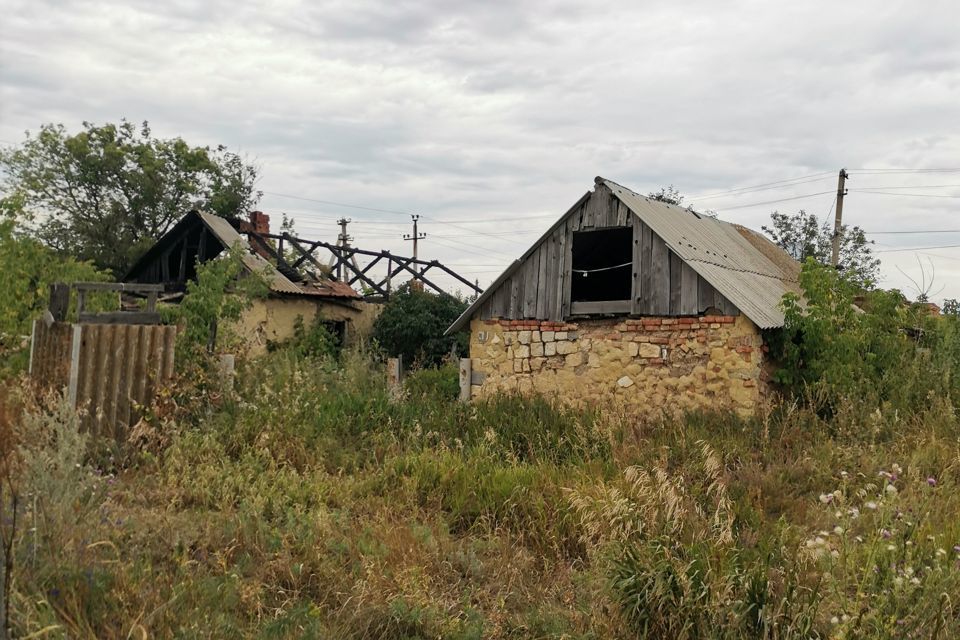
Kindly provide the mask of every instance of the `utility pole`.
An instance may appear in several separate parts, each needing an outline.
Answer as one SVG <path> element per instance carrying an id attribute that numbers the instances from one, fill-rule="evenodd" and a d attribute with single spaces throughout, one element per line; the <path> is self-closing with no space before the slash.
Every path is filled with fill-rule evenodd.
<path id="1" fill-rule="evenodd" d="M 413 257 L 418 259 L 418 240 L 426 238 L 426 233 L 418 233 L 418 223 L 419 215 L 411 215 L 413 223 L 413 234 L 404 234 L 404 240 L 412 240 L 413 244 Z"/>
<path id="2" fill-rule="evenodd" d="M 404 240 L 409 240 L 413 242 L 413 257 L 416 261 L 418 257 L 418 240 L 426 238 L 426 233 L 422 233 L 418 232 L 418 225 L 419 215 L 413 214 L 411 216 L 413 224 L 413 234 L 404 234 Z M 411 289 L 422 290 L 422 284 L 416 281 L 411 282 Z"/>
<path id="3" fill-rule="evenodd" d="M 344 217 L 337 220 L 337 224 L 340 225 L 341 229 L 337 239 L 337 247 L 348 248 L 352 237 L 347 234 L 347 226 L 352 220 Z M 343 281 L 343 261 L 341 258 L 337 263 L 337 281 Z M 342 254 L 338 257 L 342 258 Z"/>
<path id="4" fill-rule="evenodd" d="M 839 260 L 842 220 L 842 216 L 844 197 L 847 193 L 844 181 L 849 177 L 844 167 L 839 171 L 837 196 L 836 203 L 835 212 L 834 231 L 832 239 L 832 256 L 831 263 L 834 268 L 838 268 Z"/>

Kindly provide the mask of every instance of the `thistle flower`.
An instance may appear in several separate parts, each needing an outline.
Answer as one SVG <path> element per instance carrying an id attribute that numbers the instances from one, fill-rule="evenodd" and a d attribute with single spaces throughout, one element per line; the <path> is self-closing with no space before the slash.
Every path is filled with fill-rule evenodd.
<path id="1" fill-rule="evenodd" d="M 927 484 L 931 487 L 935 487 L 937 483 L 936 478 L 933 476 L 929 476 L 926 480 Z"/>

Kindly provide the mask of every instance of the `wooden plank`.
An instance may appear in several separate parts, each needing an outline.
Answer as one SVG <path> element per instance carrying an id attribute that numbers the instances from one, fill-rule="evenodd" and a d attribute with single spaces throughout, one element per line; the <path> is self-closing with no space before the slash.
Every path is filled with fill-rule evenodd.
<path id="1" fill-rule="evenodd" d="M 588 315 L 611 314 L 626 314 L 631 312 L 631 300 L 616 300 L 614 301 L 576 301 L 571 304 L 571 315 Z"/>
<path id="2" fill-rule="evenodd" d="M 548 319 L 547 302 L 549 288 L 547 278 L 547 267 L 549 260 L 549 237 L 545 242 L 541 244 L 537 251 L 538 260 L 536 306 L 535 317 L 540 320 Z"/>
<path id="3" fill-rule="evenodd" d="M 509 309 L 507 314 L 507 318 L 512 319 L 519 319 L 519 315 L 522 304 L 521 289 L 520 284 L 522 280 L 518 269 L 511 277 L 509 281 L 510 292 L 510 300 Z"/>
<path id="4" fill-rule="evenodd" d="M 132 349 L 130 359 L 130 374 L 127 389 L 130 412 L 127 418 L 127 423 L 131 426 L 137 422 L 142 415 L 136 405 L 143 405 L 142 390 L 146 373 L 145 361 L 146 343 L 146 334 L 149 328 L 143 325 L 134 325 L 132 332 L 131 341 Z"/>
<path id="5" fill-rule="evenodd" d="M 682 268 L 683 261 L 672 251 L 668 250 L 670 271 L 669 276 L 670 280 L 669 297 L 669 313 L 672 315 L 681 315 Z"/>
<path id="6" fill-rule="evenodd" d="M 631 212 L 627 206 L 618 200 L 616 200 L 617 208 L 617 226 L 631 226 Z"/>
<path id="7" fill-rule="evenodd" d="M 95 368 L 93 372 L 93 391 L 90 404 L 91 425 L 90 429 L 91 433 L 97 436 L 102 435 L 103 412 L 106 396 L 106 386 L 104 382 L 108 374 L 109 354 L 112 348 L 111 340 L 112 336 L 111 326 L 99 325 L 95 333 L 96 343 L 94 348 L 95 358 Z"/>
<path id="8" fill-rule="evenodd" d="M 135 311 L 116 311 L 114 312 L 92 313 L 82 313 L 78 314 L 78 322 L 86 324 L 107 324 L 111 325 L 130 324 L 150 324 L 155 325 L 160 323 L 161 319 L 159 312 Z"/>
<path id="9" fill-rule="evenodd" d="M 155 333 L 154 327 L 140 325 L 140 337 L 138 341 L 140 345 L 137 364 L 138 373 L 133 392 L 134 397 L 137 403 L 146 406 L 147 404 L 147 394 L 150 387 L 150 357 L 153 350 L 153 341 Z"/>
<path id="10" fill-rule="evenodd" d="M 558 289 L 561 277 L 559 245 L 562 232 L 556 231 L 550 236 L 549 243 L 549 251 L 546 280 L 545 280 L 547 291 L 547 319 L 554 321 L 560 321 Z"/>
<path id="11" fill-rule="evenodd" d="M 83 423 L 89 426 L 92 413 L 91 407 L 95 393 L 96 375 L 96 358 L 97 332 L 99 328 L 88 325 L 79 325 L 81 329 L 81 345 L 80 366 L 78 378 L 78 390 L 76 407 L 85 411 Z"/>
<path id="12" fill-rule="evenodd" d="M 642 310 L 642 290 L 641 277 L 642 255 L 641 247 L 642 227 L 642 223 L 637 216 L 632 220 L 633 236 L 632 263 L 632 272 L 633 276 L 631 291 L 631 313 L 634 315 L 640 315 Z"/>
<path id="13" fill-rule="evenodd" d="M 164 334 L 163 367 L 161 377 L 162 382 L 165 383 L 171 379 L 174 375 L 175 361 L 175 348 L 176 328 L 172 326 L 163 326 L 162 330 Z"/>
<path id="14" fill-rule="evenodd" d="M 670 264 L 668 250 L 664 241 L 658 236 L 653 233 L 651 247 L 651 261 L 653 272 L 651 285 L 653 295 L 651 312 L 656 315 L 669 315 L 670 289 L 670 276 L 669 272 Z"/>
<path id="15" fill-rule="evenodd" d="M 564 226 L 566 227 L 568 238 L 571 231 L 578 231 L 582 228 L 583 224 L 584 210 L 586 202 L 579 205 L 574 213 L 567 221 Z"/>
<path id="16" fill-rule="evenodd" d="M 563 260 L 561 270 L 562 275 L 564 276 L 561 282 L 560 297 L 561 303 L 560 312 L 561 320 L 569 316 L 570 312 L 570 305 L 572 270 L 572 251 L 573 225 L 567 225 L 566 231 L 563 237 Z"/>
<path id="17" fill-rule="evenodd" d="M 131 392 L 137 345 L 137 331 L 138 325 L 125 325 L 123 329 L 123 339 L 125 354 L 119 368 L 120 374 L 118 385 L 118 393 L 115 422 L 121 432 L 117 435 L 125 440 L 128 429 L 131 425 Z"/>
<path id="18" fill-rule="evenodd" d="M 64 321 L 66 320 L 70 299 L 70 289 L 69 285 L 62 283 L 54 283 L 49 286 L 50 297 L 49 301 L 48 308 L 55 321 Z"/>
<path id="19" fill-rule="evenodd" d="M 69 285 L 78 291 L 112 291 L 136 293 L 164 292 L 164 284 L 121 283 L 111 282 L 76 282 Z"/>
<path id="20" fill-rule="evenodd" d="M 537 280 L 539 268 L 539 248 L 535 252 L 528 257 L 523 266 L 524 282 L 524 307 L 523 314 L 524 318 L 536 318 L 537 294 Z"/>
<path id="21" fill-rule="evenodd" d="M 681 275 L 681 298 L 680 315 L 697 315 L 699 311 L 698 275 L 694 269 L 685 262 L 682 262 Z"/>
<path id="22" fill-rule="evenodd" d="M 641 259 L 640 278 L 641 282 L 640 291 L 640 314 L 652 314 L 654 305 L 653 300 L 653 279 L 652 256 L 652 230 L 645 224 L 641 222 Z"/>
<path id="23" fill-rule="evenodd" d="M 114 333 L 111 366 L 110 364 L 109 401 L 109 412 L 107 416 L 107 426 L 112 437 L 119 438 L 122 432 L 117 418 L 122 400 L 121 389 L 124 383 L 123 377 L 127 353 L 127 331 L 128 325 L 119 325 L 112 328 Z"/>
<path id="24" fill-rule="evenodd" d="M 725 315 L 734 316 L 739 315 L 739 310 L 734 303 L 718 292 L 716 292 L 716 298 L 718 302 L 718 306 Z"/>
<path id="25" fill-rule="evenodd" d="M 698 277 L 698 313 L 701 313 L 710 308 L 716 306 L 716 293 L 713 287 L 703 277 Z"/>

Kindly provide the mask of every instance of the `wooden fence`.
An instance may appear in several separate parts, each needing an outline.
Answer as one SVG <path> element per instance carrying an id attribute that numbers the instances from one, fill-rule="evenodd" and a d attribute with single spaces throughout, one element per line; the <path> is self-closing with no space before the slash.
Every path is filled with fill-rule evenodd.
<path id="1" fill-rule="evenodd" d="M 31 352 L 30 373 L 34 379 L 51 388 L 65 391 L 72 405 L 82 410 L 82 425 L 90 434 L 125 439 L 126 430 L 140 418 L 139 406 L 148 406 L 155 396 L 158 386 L 172 377 L 174 368 L 176 326 L 129 324 L 98 324 L 55 322 L 39 319 L 34 324 Z"/>

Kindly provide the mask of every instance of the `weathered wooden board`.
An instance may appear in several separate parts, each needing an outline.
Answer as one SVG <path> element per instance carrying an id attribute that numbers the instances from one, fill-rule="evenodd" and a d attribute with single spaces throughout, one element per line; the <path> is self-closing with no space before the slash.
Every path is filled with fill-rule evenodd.
<path id="1" fill-rule="evenodd" d="M 140 417 L 139 407 L 150 406 L 159 384 L 171 379 L 174 373 L 176 327 L 153 325 L 119 325 L 54 323 L 49 328 L 40 320 L 34 330 L 31 360 L 31 377 L 49 388 L 65 391 L 67 398 L 82 412 L 81 427 L 94 435 L 124 440 L 128 430 Z"/>
<path id="2" fill-rule="evenodd" d="M 560 321 L 572 315 L 571 288 L 573 233 L 604 228 L 633 226 L 633 278 L 629 311 L 632 315 L 696 315 L 711 307 L 733 316 L 740 311 L 705 281 L 658 236 L 607 189 L 599 187 L 594 193 L 570 209 L 566 216 L 491 294 L 480 308 L 479 318 L 532 319 Z M 588 307 L 577 305 L 580 311 Z"/>

